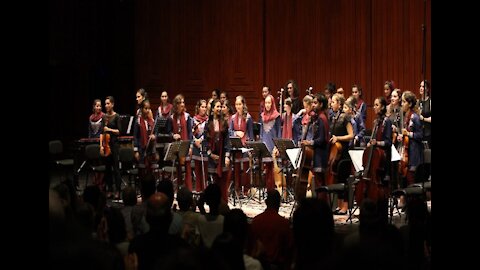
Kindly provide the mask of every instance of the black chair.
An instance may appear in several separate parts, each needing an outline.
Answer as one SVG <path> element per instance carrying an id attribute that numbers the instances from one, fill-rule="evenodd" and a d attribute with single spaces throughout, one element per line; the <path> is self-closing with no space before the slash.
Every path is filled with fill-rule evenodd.
<path id="1" fill-rule="evenodd" d="M 137 167 L 136 166 L 136 161 L 134 155 L 134 150 L 130 147 L 120 147 L 119 152 L 120 170 L 122 174 L 124 174 L 128 175 L 128 184 L 130 185 L 134 184 L 137 189 L 138 186 L 138 176 L 139 172 Z M 133 182 L 132 180 L 133 177 Z"/>
<path id="2" fill-rule="evenodd" d="M 341 183 L 337 183 L 320 187 L 314 190 L 317 192 L 327 192 L 328 197 L 331 208 L 333 208 L 333 204 L 335 199 L 335 196 L 338 197 L 338 194 L 347 192 L 348 198 L 346 198 L 348 201 L 348 211 L 349 217 L 347 218 L 352 224 L 352 217 L 357 208 L 354 208 L 354 194 L 355 186 L 358 182 L 358 180 L 355 176 L 350 174 L 351 170 L 352 164 L 350 159 L 343 159 L 338 162 L 337 171 L 337 181 Z"/>
<path id="3" fill-rule="evenodd" d="M 90 144 L 85 147 L 85 155 L 87 164 L 87 175 L 85 183 L 85 187 L 87 186 L 90 173 L 104 173 L 106 169 L 106 166 L 102 164 L 100 153 L 100 145 L 98 144 Z"/>
<path id="4" fill-rule="evenodd" d="M 63 143 L 59 140 L 54 140 L 49 142 L 49 150 L 52 160 L 53 164 L 57 167 L 61 168 L 61 169 L 65 174 L 65 178 L 68 178 L 68 173 L 71 172 L 73 173 L 73 167 L 74 161 L 71 157 L 66 159 L 62 157 L 64 157 Z"/>
<path id="5" fill-rule="evenodd" d="M 405 207 L 408 208 L 408 204 L 413 200 L 422 200 L 425 204 L 427 201 L 427 192 L 431 192 L 432 187 L 431 174 L 431 149 L 424 149 L 424 163 L 418 165 L 415 171 L 415 183 L 410 185 L 405 188 L 401 188 L 393 191 L 392 194 L 395 199 L 401 196 L 405 196 L 406 200 Z M 408 217 L 406 217 L 405 222 L 407 221 Z"/>

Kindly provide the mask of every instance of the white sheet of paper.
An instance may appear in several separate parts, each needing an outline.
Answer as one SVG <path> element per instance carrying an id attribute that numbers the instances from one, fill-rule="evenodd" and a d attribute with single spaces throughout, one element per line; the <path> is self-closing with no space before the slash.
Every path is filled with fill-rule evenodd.
<path id="1" fill-rule="evenodd" d="M 400 155 L 397 150 L 392 143 L 391 150 L 391 161 L 399 161 L 401 159 Z"/>
<path id="2" fill-rule="evenodd" d="M 356 172 L 363 171 L 364 167 L 363 169 L 362 159 L 364 150 L 349 150 L 348 152 L 351 158 L 353 164 L 355 168 Z"/>
<path id="3" fill-rule="evenodd" d="M 294 148 L 290 149 L 286 149 L 286 152 L 295 170 L 296 169 L 298 168 L 298 164 L 296 164 L 298 154 L 301 150 L 301 148 Z M 299 161 L 302 159 L 300 158 L 297 160 Z"/>

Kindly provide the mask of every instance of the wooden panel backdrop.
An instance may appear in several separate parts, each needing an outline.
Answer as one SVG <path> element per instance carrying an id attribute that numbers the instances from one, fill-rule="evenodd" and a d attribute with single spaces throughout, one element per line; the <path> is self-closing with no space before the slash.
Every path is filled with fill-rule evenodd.
<path id="1" fill-rule="evenodd" d="M 49 67 L 51 72 L 50 97 L 50 138 L 74 139 L 87 136 L 87 122 L 93 99 L 113 95 L 116 99 L 115 110 L 121 114 L 133 114 L 135 110 L 135 90 L 142 86 L 149 92 L 154 107 L 160 103 L 160 90 L 167 90 L 172 98 L 179 93 L 185 94 L 188 111 L 193 112 L 197 99 L 210 97 L 212 89 L 217 88 L 228 91 L 231 102 L 238 93 L 246 97 L 252 115 L 257 119 L 262 85 L 270 85 L 274 94 L 291 78 L 297 81 L 304 96 L 306 87 L 313 86 L 316 92 L 322 90 L 327 82 L 332 81 L 345 88 L 347 96 L 351 94 L 351 85 L 356 82 L 363 86 L 366 100 L 369 106 L 367 127 L 371 126 L 373 117 L 371 107 L 374 98 L 382 94 L 384 80 L 394 80 L 398 87 L 418 92 L 418 86 L 422 76 L 422 25 L 424 18 L 424 0 L 315 0 L 144 0 L 70 1 L 50 0 L 50 44 Z M 427 80 L 431 77 L 430 7 L 432 0 L 427 0 Z"/>
<path id="2" fill-rule="evenodd" d="M 393 80 L 398 88 L 418 92 L 418 85 L 421 79 L 423 4 L 421 0 L 394 1 L 372 0 L 333 0 L 311 1 L 276 0 L 244 0 L 240 1 L 226 0 L 184 1 L 138 1 L 136 13 L 136 87 L 146 87 L 153 99 L 153 104 L 158 105 L 161 90 L 167 90 L 172 98 L 177 93 L 185 94 L 188 110 L 193 113 L 194 104 L 200 98 L 209 98 L 213 88 L 227 89 L 231 102 L 238 93 L 246 96 L 250 112 L 257 119 L 262 85 L 269 84 L 274 94 L 290 77 L 298 82 L 302 97 L 309 86 L 314 86 L 315 92 L 322 91 L 326 83 L 331 81 L 344 88 L 347 96 L 351 94 L 351 85 L 358 82 L 363 88 L 365 98 L 369 106 L 367 125 L 370 128 L 373 117 L 371 106 L 375 97 L 383 94 L 383 83 L 387 80 Z M 427 78 L 430 79 L 430 0 L 427 4 Z"/>

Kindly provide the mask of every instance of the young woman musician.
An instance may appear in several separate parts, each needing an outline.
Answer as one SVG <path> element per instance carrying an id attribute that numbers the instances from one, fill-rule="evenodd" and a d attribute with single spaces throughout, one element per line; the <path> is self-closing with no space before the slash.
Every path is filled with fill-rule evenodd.
<path id="1" fill-rule="evenodd" d="M 197 192 L 200 192 L 204 190 L 206 186 L 208 174 L 208 158 L 206 149 L 203 145 L 204 135 L 204 131 L 205 127 L 208 122 L 208 116 L 206 113 L 207 104 L 206 100 L 202 99 L 197 102 L 195 109 L 195 115 L 193 118 L 194 123 L 193 132 L 194 140 L 194 144 L 192 152 L 192 158 L 195 164 L 195 171 L 196 181 L 195 187 Z"/>
<path id="2" fill-rule="evenodd" d="M 144 99 L 140 105 L 141 113 L 135 122 L 134 131 L 134 147 L 135 157 L 138 162 L 144 169 L 142 175 L 146 175 L 148 171 L 151 172 L 153 168 L 151 165 L 155 163 L 159 160 L 159 156 L 155 149 L 156 139 L 156 135 L 154 129 L 155 122 L 152 116 L 149 99 Z"/>
<path id="3" fill-rule="evenodd" d="M 113 110 L 115 102 L 113 96 L 107 96 L 105 100 L 105 108 L 106 112 L 104 116 L 102 129 L 104 134 L 109 134 L 108 148 L 110 148 L 111 154 L 105 157 L 105 166 L 106 164 L 105 176 L 107 187 L 107 198 L 112 198 L 112 192 L 115 191 L 115 197 L 117 200 L 119 198 L 119 194 L 121 187 L 121 177 L 119 169 L 119 145 L 117 139 L 120 134 L 121 124 L 120 118 L 118 114 Z M 106 146 L 104 141 L 101 137 L 100 142 L 100 155 L 105 156 L 107 144 Z M 113 184 L 115 184 L 115 190 L 113 188 Z"/>
<path id="4" fill-rule="evenodd" d="M 221 100 L 216 99 L 211 102 L 211 113 L 208 121 L 205 127 L 204 135 L 206 139 L 203 141 L 205 149 L 207 149 L 207 155 L 209 159 L 209 163 L 208 172 L 212 175 L 213 181 L 219 185 L 221 190 L 222 198 L 225 202 L 228 202 L 228 189 L 227 178 L 228 174 L 226 173 L 229 169 L 230 163 L 229 134 L 227 121 L 223 119 Z"/>
<path id="5" fill-rule="evenodd" d="M 254 141 L 253 126 L 253 120 L 252 116 L 248 113 L 248 109 L 245 98 L 241 95 L 236 97 L 235 102 L 235 106 L 236 112 L 229 121 L 229 131 L 230 135 L 237 137 L 241 139 L 243 145 L 246 146 L 246 141 Z M 244 192 L 247 193 L 251 186 L 249 178 L 247 174 L 241 172 L 246 172 L 249 168 L 249 160 L 248 153 L 244 153 L 236 152 L 235 155 L 235 159 L 234 170 L 235 172 L 234 179 L 235 190 L 238 194 L 240 192 L 242 185 L 244 188 Z M 228 179 L 229 182 L 232 179 Z"/>
<path id="6" fill-rule="evenodd" d="M 279 113 L 276 108 L 274 96 L 268 95 L 265 99 L 265 109 L 260 118 L 259 121 L 261 123 L 260 138 L 265 144 L 271 154 L 275 146 L 273 139 L 281 137 L 281 118 Z M 272 157 L 264 157 L 262 161 L 263 161 L 266 174 L 265 180 L 267 190 L 271 190 L 275 188 L 275 184 L 273 172 L 273 161 Z"/>
<path id="7" fill-rule="evenodd" d="M 424 136 L 422 140 L 427 141 L 429 148 L 431 148 L 431 108 L 430 85 L 429 81 L 425 80 L 420 82 L 420 86 L 419 91 L 421 99 L 420 104 L 419 103 L 421 113 L 419 117 L 423 125 Z"/>
<path id="8" fill-rule="evenodd" d="M 405 113 L 403 127 L 402 132 L 398 136 L 399 141 L 403 141 L 405 137 L 408 137 L 408 169 L 406 177 L 408 185 L 414 183 L 414 174 L 417 166 L 423 163 L 423 152 L 424 148 L 422 143 L 423 137 L 423 131 L 421 121 L 420 123 L 419 109 L 417 105 L 417 100 L 414 93 L 410 91 L 405 91 L 402 95 L 402 108 Z"/>
<path id="9" fill-rule="evenodd" d="M 360 144 L 365 139 L 363 139 L 365 132 L 365 125 L 362 118 L 361 114 L 358 114 L 356 110 L 356 105 L 357 101 L 356 101 L 355 97 L 351 96 L 345 101 L 343 108 L 343 111 L 348 115 L 350 115 L 354 134 L 354 138 L 350 143 L 348 148 L 352 148 L 356 146 L 360 146 Z"/>
<path id="10" fill-rule="evenodd" d="M 363 90 L 361 86 L 357 84 L 353 84 L 355 85 L 352 85 L 352 96 L 356 98 L 357 102 L 356 107 L 356 113 L 360 115 L 364 124 L 366 122 L 367 114 L 367 105 L 364 101 L 362 97 L 363 95 Z"/>
<path id="11" fill-rule="evenodd" d="M 367 151 L 369 146 L 377 146 L 377 148 L 382 150 L 384 159 L 383 161 L 383 175 L 379 175 L 376 177 L 380 179 L 381 186 L 379 188 L 378 183 L 371 183 L 369 188 L 378 188 L 383 190 L 379 190 L 377 194 L 382 195 L 378 197 L 376 202 L 380 210 L 381 216 L 386 219 L 388 216 L 388 202 L 387 197 L 389 193 L 389 185 L 391 161 L 392 128 L 390 119 L 386 115 L 387 102 L 385 97 L 382 96 L 375 99 L 373 108 L 376 115 L 373 126 L 376 127 L 376 131 L 375 136 L 371 138 L 367 145 Z M 374 167 L 367 169 L 371 172 L 379 169 Z M 369 177 L 374 174 L 364 175 L 364 177 Z M 374 182 L 379 180 L 379 179 L 370 179 Z M 377 184 L 377 186 L 372 186 L 372 184 Z M 364 162 L 364 167 L 367 166 Z M 361 192 L 359 189 L 357 192 Z"/>
<path id="12" fill-rule="evenodd" d="M 336 152 L 337 157 L 333 159 L 339 161 L 343 159 L 350 159 L 348 152 L 350 141 L 354 139 L 353 127 L 351 121 L 351 116 L 347 115 L 343 110 L 343 106 L 345 102 L 345 98 L 338 94 L 333 94 L 331 104 L 332 114 L 330 120 L 330 129 L 331 133 L 330 144 L 330 150 L 329 159 L 332 159 L 331 155 Z M 348 207 L 348 203 L 343 199 L 348 195 L 346 193 L 339 193 L 338 201 L 339 208 L 335 212 L 335 214 L 343 215 L 347 213 Z M 336 161 L 330 168 L 330 175 L 327 175 L 327 178 L 338 174 Z M 337 142 L 341 143 L 341 150 L 338 151 Z M 334 182 L 342 181 L 346 181 L 346 179 L 335 179 Z M 337 152 L 334 148 L 336 148 Z"/>
<path id="13" fill-rule="evenodd" d="M 102 125 L 102 121 L 104 114 L 102 111 L 101 99 L 95 99 L 93 102 L 93 111 L 89 118 L 89 121 L 88 138 L 99 138 L 103 130 L 101 129 Z"/>
<path id="14" fill-rule="evenodd" d="M 293 139 L 293 118 L 295 114 L 292 113 L 292 102 L 290 98 L 286 98 L 284 102 L 284 107 L 285 111 L 282 115 L 282 138 L 289 139 Z"/>
<path id="15" fill-rule="evenodd" d="M 157 114 L 157 118 L 159 116 L 163 118 L 168 118 L 171 114 L 171 110 L 173 107 L 173 106 L 169 101 L 169 97 L 167 91 L 162 91 L 161 96 L 161 103 L 158 108 Z"/>
<path id="16" fill-rule="evenodd" d="M 391 103 L 387 106 L 387 110 L 386 115 L 390 120 L 392 124 L 392 143 L 399 152 L 402 146 L 402 142 L 397 140 L 398 134 L 402 133 L 401 132 L 401 120 L 403 116 L 403 111 L 401 107 L 401 89 L 397 88 L 392 91 L 391 96 Z M 400 161 L 395 161 L 391 163 L 391 178 L 390 189 L 396 189 L 400 187 L 399 162 Z"/>
<path id="17" fill-rule="evenodd" d="M 147 99 L 147 93 L 145 89 L 143 88 L 139 88 L 136 93 L 137 109 L 136 115 L 138 118 L 141 114 L 141 111 L 140 106 L 143 100 Z"/>
<path id="18" fill-rule="evenodd" d="M 182 184 L 182 173 L 181 166 L 185 166 L 185 186 L 191 190 L 192 190 L 192 178 L 191 159 L 193 143 L 192 125 L 193 121 L 189 113 L 187 113 L 185 109 L 185 105 L 184 96 L 179 94 L 174 98 L 173 103 L 172 114 L 170 118 L 171 125 L 168 125 L 174 141 L 187 140 L 191 142 L 189 151 L 185 159 L 181 158 L 179 159 L 177 169 L 177 181 Z"/>
<path id="19" fill-rule="evenodd" d="M 315 94 L 312 102 L 313 106 L 314 114 L 312 114 L 312 123 L 305 140 L 302 144 L 313 145 L 314 151 L 313 167 L 312 172 L 314 173 L 315 185 L 316 188 L 326 184 L 325 179 L 325 173 L 328 163 L 329 147 L 330 132 L 327 114 L 328 104 L 328 100 L 325 95 L 321 93 Z"/>

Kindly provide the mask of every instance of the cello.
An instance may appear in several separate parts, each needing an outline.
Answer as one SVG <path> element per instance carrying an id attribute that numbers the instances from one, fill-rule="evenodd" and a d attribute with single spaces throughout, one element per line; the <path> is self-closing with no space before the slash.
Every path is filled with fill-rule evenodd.
<path id="1" fill-rule="evenodd" d="M 297 180 L 295 186 L 295 200 L 299 201 L 304 198 L 305 198 L 310 175 L 312 174 L 311 171 L 314 155 L 314 151 L 313 146 L 308 145 L 302 145 L 296 160 L 298 165 L 297 174 Z M 310 118 L 306 128 L 303 133 L 301 142 L 305 140 L 310 126 L 312 122 L 312 118 Z"/>
<path id="2" fill-rule="evenodd" d="M 381 177 L 383 174 L 385 163 L 386 156 L 384 150 L 376 145 L 370 145 L 364 150 L 362 158 L 362 162 L 364 169 L 362 176 L 356 188 L 355 197 L 357 204 L 361 204 L 364 197 L 377 201 L 384 196 L 384 191 L 381 182 Z M 371 140 L 376 139 L 377 133 L 381 120 L 379 117 L 376 121 L 374 129 L 372 133 Z"/>

